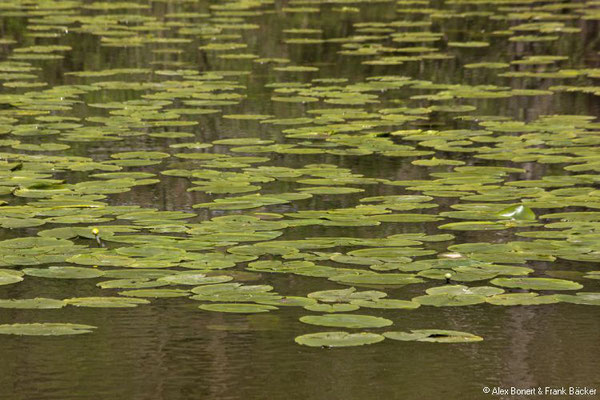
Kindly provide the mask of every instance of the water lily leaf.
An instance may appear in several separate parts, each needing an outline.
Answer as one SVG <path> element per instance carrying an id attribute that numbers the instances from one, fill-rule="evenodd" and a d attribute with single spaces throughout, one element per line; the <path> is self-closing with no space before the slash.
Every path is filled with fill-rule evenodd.
<path id="1" fill-rule="evenodd" d="M 243 285 L 239 283 L 228 282 L 230 283 L 225 283 L 199 286 L 192 289 L 192 291 L 195 295 L 189 298 L 193 300 L 216 302 L 230 302 L 234 303 L 251 302 L 269 302 L 278 300 L 284 297 L 270 291 L 274 288 L 268 285 Z"/>
<path id="2" fill-rule="evenodd" d="M 368 273 L 370 274 L 350 274 L 336 275 L 329 278 L 329 280 L 344 284 L 371 285 L 387 285 L 391 286 L 396 285 L 404 285 L 423 282 L 423 280 L 418 278 L 414 275 L 408 274 L 384 273 L 386 274 Z"/>
<path id="3" fill-rule="evenodd" d="M 465 306 L 477 304 L 485 302 L 486 297 L 478 294 L 463 294 L 459 295 L 449 294 L 434 294 L 432 295 L 419 296 L 412 299 L 412 301 L 418 302 L 422 305 L 426 305 L 438 307 L 455 306 Z"/>
<path id="4" fill-rule="evenodd" d="M 90 333 L 97 327 L 89 325 L 65 323 L 18 323 L 14 324 L 6 324 L 0 325 L 0 334 L 22 335 L 29 336 L 46 336 L 69 335 Z"/>
<path id="5" fill-rule="evenodd" d="M 146 278 L 139 278 L 135 279 L 119 279 L 100 282 L 96 285 L 103 289 L 110 289 L 114 288 L 121 289 L 138 289 L 159 287 L 168 285 L 169 283 L 165 282 L 161 282 L 153 280 Z"/>
<path id="6" fill-rule="evenodd" d="M 269 305 L 259 304 L 231 303 L 215 303 L 211 304 L 204 304 L 199 306 L 200 309 L 207 311 L 221 312 L 232 313 L 260 313 L 272 311 L 277 309 L 277 307 Z"/>
<path id="7" fill-rule="evenodd" d="M 140 268 L 138 269 L 116 269 L 104 270 L 104 277 L 108 278 L 125 279 L 156 279 L 174 273 L 172 270 L 144 269 Z"/>
<path id="8" fill-rule="evenodd" d="M 317 304 L 316 300 L 311 298 L 294 296 L 286 296 L 279 299 L 269 300 L 261 300 L 256 303 L 276 306 L 296 306 L 303 307 Z"/>
<path id="9" fill-rule="evenodd" d="M 92 268 L 57 266 L 53 266 L 46 268 L 25 268 L 23 271 L 26 275 L 44 278 L 67 279 L 85 279 L 101 277 L 105 273 L 101 270 Z"/>
<path id="10" fill-rule="evenodd" d="M 307 324 L 322 326 L 333 327 L 356 328 L 378 328 L 392 325 L 392 321 L 384 318 L 365 315 L 351 314 L 325 314 L 327 315 L 313 316 L 304 316 L 300 318 L 300 321 Z"/>
<path id="11" fill-rule="evenodd" d="M 499 222 L 489 221 L 466 221 L 464 222 L 458 222 L 445 224 L 438 227 L 440 229 L 445 229 L 461 231 L 479 231 L 496 230 L 500 230 L 507 229 L 507 225 L 503 223 Z"/>
<path id="12" fill-rule="evenodd" d="M 310 293 L 306 296 L 310 298 L 316 299 L 320 301 L 328 303 L 349 302 L 353 300 L 375 300 L 388 296 L 384 292 L 372 290 L 366 291 L 358 291 L 353 287 L 346 289 L 341 289 L 318 291 Z"/>
<path id="13" fill-rule="evenodd" d="M 463 282 L 468 282 L 491 279 L 498 275 L 498 273 L 492 270 L 487 270 L 475 267 L 462 266 L 453 268 L 453 271 L 437 269 L 428 269 L 420 272 L 416 275 L 432 279 L 448 279 L 446 274 L 450 274 L 450 278 L 452 281 Z"/>
<path id="14" fill-rule="evenodd" d="M 30 309 L 56 309 L 64 307 L 67 304 L 62 300 L 46 298 L 34 298 L 32 299 L 0 299 L 0 308 Z"/>
<path id="15" fill-rule="evenodd" d="M 345 303 L 341 303 L 325 304 L 320 303 L 318 304 L 313 304 L 305 305 L 304 309 L 311 311 L 319 312 L 332 313 L 343 312 L 341 313 L 354 311 L 359 309 L 361 307 L 358 305 Z"/>
<path id="16" fill-rule="evenodd" d="M 426 293 L 430 295 L 442 294 L 455 295 L 464 295 L 469 294 L 485 296 L 491 296 L 498 295 L 504 293 L 505 290 L 494 287 L 487 286 L 473 287 L 469 287 L 462 285 L 446 285 L 444 286 L 434 287 L 426 290 Z"/>
<path id="17" fill-rule="evenodd" d="M 402 300 L 390 299 L 378 299 L 376 300 L 352 300 L 350 304 L 367 308 L 390 309 L 415 309 L 421 306 L 418 302 Z"/>
<path id="18" fill-rule="evenodd" d="M 23 272 L 11 270 L 2 269 L 1 271 L 0 269 L 0 285 L 7 285 L 20 282 L 23 281 Z"/>
<path id="19" fill-rule="evenodd" d="M 390 331 L 383 334 L 386 338 L 395 340 L 406 341 L 434 342 L 437 343 L 465 343 L 482 341 L 484 339 L 479 336 L 470 333 L 450 330 L 443 330 L 429 329 L 427 330 L 411 330 L 411 332 Z"/>
<path id="20" fill-rule="evenodd" d="M 337 332 L 321 332 L 303 335 L 302 335 L 295 338 L 295 342 L 301 345 L 312 347 L 325 347 L 329 348 L 359 346 L 377 343 L 384 340 L 384 336 L 378 334 L 363 332 L 359 333 Z"/>
<path id="21" fill-rule="evenodd" d="M 142 297 L 161 298 L 182 297 L 189 296 L 190 292 L 186 290 L 176 289 L 138 289 L 134 290 L 128 290 L 117 293 L 124 296 L 135 297 Z"/>
<path id="22" fill-rule="evenodd" d="M 580 292 L 573 295 L 565 295 L 563 294 L 555 295 L 560 301 L 568 303 L 588 305 L 600 305 L 600 293 L 594 292 Z M 546 295 L 542 297 L 547 297 Z"/>
<path id="23" fill-rule="evenodd" d="M 227 282 L 233 280 L 233 277 L 226 275 L 211 276 L 207 276 L 203 274 L 197 273 L 191 273 L 186 272 L 170 275 L 165 276 L 157 279 L 157 282 L 162 282 L 175 285 L 192 285 L 215 284 Z"/>
<path id="24" fill-rule="evenodd" d="M 514 205 L 506 208 L 497 213 L 498 218 L 516 220 L 536 220 L 536 215 L 530 208 L 520 204 L 517 205 Z"/>
<path id="25" fill-rule="evenodd" d="M 449 42 L 447 43 L 448 47 L 467 48 L 477 48 L 488 47 L 490 44 L 487 42 L 473 41 L 469 41 L 471 42 Z"/>
<path id="26" fill-rule="evenodd" d="M 435 254 L 436 252 L 432 250 L 425 250 L 417 248 L 405 247 L 383 247 L 379 248 L 375 247 L 376 248 L 370 248 L 351 251 L 346 255 L 360 257 L 373 257 L 385 261 L 388 259 L 398 257 L 404 257 L 421 256 Z"/>
<path id="27" fill-rule="evenodd" d="M 343 187 L 334 187 L 321 186 L 317 187 L 299 188 L 298 190 L 302 192 L 309 193 L 315 195 L 345 194 L 356 193 L 364 191 L 364 189 Z"/>
<path id="28" fill-rule="evenodd" d="M 136 261 L 131 258 L 112 254 L 108 254 L 105 252 L 94 252 L 96 253 L 82 254 L 76 255 L 67 259 L 67 261 L 73 263 L 82 265 L 101 266 L 112 266 L 116 267 L 121 266 L 128 266 L 134 263 Z"/>
<path id="29" fill-rule="evenodd" d="M 498 286 L 512 288 L 516 288 L 532 290 L 577 290 L 583 288 L 583 285 L 573 281 L 550 278 L 532 278 L 529 277 L 525 278 L 499 278 L 493 279 L 490 283 Z"/>
<path id="30" fill-rule="evenodd" d="M 510 306 L 521 305 L 531 305 L 552 304 L 561 302 L 560 295 L 553 295 L 541 296 L 537 293 L 530 292 L 528 293 L 511 293 L 494 295 L 490 297 L 486 298 L 486 302 L 496 305 Z"/>
<path id="31" fill-rule="evenodd" d="M 110 308 L 135 307 L 140 304 L 149 304 L 149 300 L 135 298 L 115 297 L 81 297 L 75 298 L 64 299 L 65 303 L 71 305 L 79 307 L 106 308 Z"/>

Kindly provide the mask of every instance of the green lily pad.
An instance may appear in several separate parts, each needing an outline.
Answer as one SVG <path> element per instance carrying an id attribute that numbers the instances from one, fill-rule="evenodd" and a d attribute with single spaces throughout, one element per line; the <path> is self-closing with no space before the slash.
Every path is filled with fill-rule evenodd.
<path id="1" fill-rule="evenodd" d="M 144 299 L 120 297 L 81 297 L 77 298 L 70 298 L 64 300 L 67 304 L 80 307 L 108 308 L 135 307 L 140 304 L 149 304 L 150 302 Z"/>
<path id="2" fill-rule="evenodd" d="M 381 274 L 373 273 L 367 274 L 354 274 L 334 275 L 328 279 L 336 282 L 346 284 L 369 285 L 386 285 L 390 286 L 411 284 L 423 282 L 423 280 L 418 278 L 414 275 L 410 274 L 382 273 Z"/>
<path id="3" fill-rule="evenodd" d="M 421 306 L 418 302 L 402 300 L 392 299 L 378 299 L 376 300 L 352 300 L 350 305 L 356 305 L 362 307 L 368 308 L 387 309 L 415 309 Z"/>
<path id="4" fill-rule="evenodd" d="M 411 330 L 411 332 L 390 331 L 383 333 L 384 337 L 395 340 L 406 341 L 434 342 L 437 343 L 465 343 L 482 341 L 484 339 L 479 336 L 470 333 L 450 330 L 444 330 L 428 329 L 426 330 Z"/>
<path id="5" fill-rule="evenodd" d="M 111 254 L 105 254 L 105 252 L 96 252 L 98 253 L 82 254 L 78 255 L 68 258 L 67 261 L 73 263 L 82 265 L 101 266 L 128 266 L 134 263 L 136 261 L 132 258 Z"/>
<path id="6" fill-rule="evenodd" d="M 301 345 L 312 347 L 324 347 L 328 348 L 360 346 L 377 343 L 383 341 L 385 338 L 381 335 L 373 333 L 362 332 L 358 333 L 338 332 L 318 332 L 299 336 L 295 338 L 295 342 Z"/>
<path id="7" fill-rule="evenodd" d="M 26 275 L 44 278 L 65 279 L 85 279 L 101 277 L 105 274 L 102 270 L 91 268 L 76 267 L 56 266 L 52 266 L 47 268 L 25 268 L 23 271 Z"/>
<path id="8" fill-rule="evenodd" d="M 516 220 L 536 220 L 536 216 L 534 212 L 530 208 L 520 204 L 514 205 L 506 208 L 497 213 L 498 218 Z"/>
<path id="9" fill-rule="evenodd" d="M 170 275 L 157 279 L 157 282 L 162 282 L 175 285 L 192 285 L 215 284 L 227 282 L 233 280 L 233 277 L 225 275 L 211 276 L 207 276 L 203 274 L 195 273 L 189 273 L 181 273 Z"/>
<path id="10" fill-rule="evenodd" d="M 23 281 L 23 272 L 11 270 L 9 270 L 3 269 L 5 270 L 0 270 L 0 285 L 7 285 L 20 282 Z"/>
<path id="11" fill-rule="evenodd" d="M 412 301 L 418 302 L 422 305 L 426 305 L 438 307 L 455 306 L 465 306 L 479 304 L 485 302 L 486 297 L 478 294 L 464 294 L 459 295 L 447 294 L 434 294 L 432 295 L 419 296 L 412 299 Z"/>
<path id="12" fill-rule="evenodd" d="M 300 321 L 307 324 L 322 326 L 333 327 L 356 328 L 378 328 L 392 325 L 392 321 L 384 318 L 365 315 L 351 314 L 325 314 L 327 315 L 313 316 L 304 316 L 300 318 Z"/>
<path id="13" fill-rule="evenodd" d="M 279 299 L 269 300 L 260 300 L 256 303 L 275 306 L 296 306 L 303 307 L 315 305 L 317 304 L 317 301 L 313 299 L 305 297 L 293 296 L 286 296 Z"/>
<path id="14" fill-rule="evenodd" d="M 0 299 L 0 308 L 28 309 L 56 309 L 64 307 L 67 304 L 62 300 L 46 298 L 35 298 L 31 299 Z"/>
<path id="15" fill-rule="evenodd" d="M 0 325 L 0 334 L 22 335 L 29 336 L 47 336 L 70 335 L 90 333 L 96 328 L 95 326 L 78 324 L 64 323 L 17 323 L 15 324 L 6 324 Z"/>
<path id="16" fill-rule="evenodd" d="M 499 230 L 503 230 L 508 228 L 504 223 L 492 221 L 465 221 L 463 222 L 458 222 L 445 224 L 438 227 L 440 229 L 446 229 L 460 231 L 480 231 Z"/>
<path id="17" fill-rule="evenodd" d="M 119 279 L 100 282 L 96 285 L 103 289 L 111 289 L 115 288 L 120 289 L 137 289 L 152 288 L 164 286 L 169 284 L 166 282 L 160 282 L 146 278 L 136 278 L 132 279 Z"/>
<path id="18" fill-rule="evenodd" d="M 505 290 L 494 287 L 487 286 L 473 287 L 469 287 L 462 285 L 446 285 L 444 286 L 434 287 L 426 290 L 426 293 L 430 295 L 442 294 L 455 295 L 472 295 L 491 296 L 498 295 L 504 293 Z"/>
<path id="19" fill-rule="evenodd" d="M 481 268 L 473 267 L 463 266 L 453 268 L 453 271 L 437 269 L 429 269 L 419 272 L 418 275 L 426 278 L 442 280 L 443 279 L 447 279 L 447 275 L 450 274 L 451 281 L 468 282 L 491 279 L 499 274 L 495 271 L 489 271 Z"/>
<path id="20" fill-rule="evenodd" d="M 139 289 L 135 290 L 130 290 L 124 291 L 117 293 L 120 295 L 132 297 L 139 297 L 143 298 L 147 297 L 154 298 L 163 298 L 182 297 L 189 296 L 190 292 L 186 290 L 176 289 Z"/>
<path id="21" fill-rule="evenodd" d="M 231 303 L 214 303 L 212 304 L 204 304 L 199 306 L 200 309 L 207 311 L 221 312 L 232 313 L 241 313 L 245 314 L 250 313 L 262 313 L 271 311 L 277 309 L 277 307 L 269 305 L 259 304 Z"/>
<path id="22" fill-rule="evenodd" d="M 561 302 L 560 295 L 555 295 L 541 296 L 537 293 L 528 292 L 530 293 L 510 293 L 494 295 L 490 297 L 486 298 L 486 302 L 495 305 L 511 306 L 522 305 L 531 305 L 552 304 Z"/>
<path id="23" fill-rule="evenodd" d="M 385 292 L 371 290 L 369 291 L 358 291 L 353 287 L 346 289 L 342 289 L 319 291 L 313 292 L 308 294 L 307 297 L 328 303 L 336 303 L 343 302 L 347 303 L 353 300 L 376 300 L 387 296 Z"/>
<path id="24" fill-rule="evenodd" d="M 563 294 L 555 295 L 559 300 L 563 302 L 575 304 L 590 305 L 600 305 L 600 293 L 596 292 L 580 292 L 573 295 L 565 295 Z"/>
<path id="25" fill-rule="evenodd" d="M 305 304 L 304 309 L 311 311 L 318 312 L 332 313 L 343 312 L 341 313 L 348 312 L 358 310 L 361 306 L 354 304 L 343 303 L 339 303 L 327 304 L 320 303 L 316 304 L 312 304 L 306 305 Z"/>
<path id="26" fill-rule="evenodd" d="M 534 278 L 525 277 L 521 278 L 499 278 L 493 279 L 490 283 L 498 286 L 512 288 L 517 288 L 531 290 L 577 290 L 583 288 L 583 285 L 573 281 L 550 278 Z"/>

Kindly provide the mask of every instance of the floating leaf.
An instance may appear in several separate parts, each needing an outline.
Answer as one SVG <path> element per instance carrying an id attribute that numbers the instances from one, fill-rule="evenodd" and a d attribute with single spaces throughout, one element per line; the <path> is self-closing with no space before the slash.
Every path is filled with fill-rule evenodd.
<path id="1" fill-rule="evenodd" d="M 419 296 L 412 299 L 412 301 L 418 302 L 422 305 L 426 305 L 438 307 L 455 306 L 465 306 L 477 304 L 485 302 L 486 297 L 478 294 L 463 294 L 459 295 L 449 294 L 434 294 L 432 295 Z"/>
<path id="2" fill-rule="evenodd" d="M 516 220 L 536 220 L 536 215 L 530 208 L 520 204 L 514 205 L 506 208 L 497 213 L 498 218 Z"/>
<path id="3" fill-rule="evenodd" d="M 28 309 L 56 309 L 64 307 L 67 304 L 62 300 L 53 299 L 47 298 L 35 298 L 31 299 L 0 299 L 0 308 Z"/>
<path id="4" fill-rule="evenodd" d="M 103 276 L 104 272 L 101 270 L 91 268 L 73 267 L 52 266 L 47 268 L 25 268 L 23 271 L 26 275 L 44 278 L 65 279 L 84 279 L 95 278 Z"/>
<path id="5" fill-rule="evenodd" d="M 73 298 L 65 299 L 65 303 L 71 305 L 81 307 L 107 308 L 135 307 L 140 304 L 149 304 L 150 302 L 143 299 L 119 297 L 80 297 L 78 298 Z"/>
<path id="6" fill-rule="evenodd" d="M 387 309 L 415 309 L 421 306 L 418 302 L 402 300 L 390 299 L 378 299 L 376 300 L 352 300 L 350 305 L 356 305 L 362 307 L 368 308 Z"/>
<path id="7" fill-rule="evenodd" d="M 23 272 L 11 270 L 0 270 L 0 285 L 7 285 L 20 282 L 23 281 Z"/>
<path id="8" fill-rule="evenodd" d="M 418 278 L 414 275 L 410 274 L 393 274 L 389 273 L 385 274 L 380 274 L 372 273 L 370 274 L 363 274 L 359 275 L 353 274 L 336 275 L 329 278 L 329 280 L 345 284 L 378 285 L 404 285 L 423 282 L 423 280 Z"/>
<path id="9" fill-rule="evenodd" d="M 377 343 L 384 340 L 384 336 L 378 334 L 363 332 L 359 333 L 337 332 L 320 332 L 310 334 L 302 335 L 295 338 L 295 342 L 301 345 L 312 347 L 344 347 L 359 346 Z"/>
<path id="10" fill-rule="evenodd" d="M 65 323 L 18 323 L 14 324 L 6 324 L 0 325 L 0 334 L 22 335 L 29 336 L 47 336 L 70 335 L 90 333 L 97 327 L 88 325 Z"/>
<path id="11" fill-rule="evenodd" d="M 190 292 L 185 290 L 177 289 L 139 289 L 135 290 L 131 290 L 119 292 L 120 295 L 134 297 L 140 297 L 161 298 L 182 297 L 189 296 Z"/>
<path id="12" fill-rule="evenodd" d="M 230 303 L 229 303 L 216 303 L 212 304 L 204 304 L 199 306 L 200 309 L 208 311 L 220 312 L 233 313 L 260 313 L 272 311 L 277 309 L 277 307 L 269 305 L 259 304 Z"/>
<path id="13" fill-rule="evenodd" d="M 354 304 L 342 303 L 324 304 L 321 303 L 317 304 L 313 304 L 305 305 L 304 309 L 311 311 L 318 312 L 332 313 L 341 312 L 343 313 L 358 310 L 361 306 Z"/>
<path id="14" fill-rule="evenodd" d="M 512 288 L 517 288 L 531 290 L 577 290 L 583 288 L 583 285 L 572 281 L 552 278 L 496 278 L 489 282 L 498 286 Z"/>
<path id="15" fill-rule="evenodd" d="M 426 329 L 424 330 L 411 330 L 411 332 L 407 332 L 391 331 L 383 333 L 384 337 L 395 340 L 406 341 L 435 342 L 436 343 L 465 343 L 482 341 L 484 339 L 479 336 L 470 333 L 457 331 L 447 330 Z"/>
<path id="16" fill-rule="evenodd" d="M 203 274 L 193 273 L 189 273 L 185 272 L 187 273 L 182 273 L 170 275 L 165 276 L 158 279 L 157 282 L 160 282 L 177 285 L 192 285 L 215 284 L 227 282 L 233 280 L 233 277 L 225 275 L 211 276 L 207 276 Z"/>
<path id="17" fill-rule="evenodd" d="M 327 315 L 315 316 L 305 316 L 300 318 L 301 322 L 313 325 L 332 327 L 357 328 L 377 328 L 392 325 L 392 321 L 384 318 L 365 315 L 351 314 L 325 314 Z"/>
<path id="18" fill-rule="evenodd" d="M 538 296 L 540 294 L 529 292 L 531 293 L 515 293 L 499 294 L 486 298 L 486 302 L 496 305 L 510 306 L 521 305 L 530 305 L 553 304 L 561 301 L 559 295 Z"/>
<path id="19" fill-rule="evenodd" d="M 310 293 L 306 296 L 310 298 L 316 299 L 320 301 L 329 303 L 348 302 L 355 300 L 376 300 L 387 296 L 385 292 L 371 290 L 369 291 L 358 291 L 353 287 L 346 289 L 340 289 L 320 291 Z"/>

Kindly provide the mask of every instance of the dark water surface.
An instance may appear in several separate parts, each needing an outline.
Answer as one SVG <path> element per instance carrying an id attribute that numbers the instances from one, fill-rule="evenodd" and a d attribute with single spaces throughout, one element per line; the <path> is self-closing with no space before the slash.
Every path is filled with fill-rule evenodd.
<path id="1" fill-rule="evenodd" d="M 2 159 L 12 160 L 8 153 L 88 157 L 102 163 L 121 151 L 162 151 L 172 156 L 155 165 L 124 167 L 122 171 L 156 172 L 159 182 L 108 195 L 104 203 L 197 213 L 187 222 L 195 224 L 228 214 L 279 213 L 356 207 L 362 197 L 423 193 L 384 183 L 344 185 L 362 188 L 363 192 L 338 195 L 319 195 L 285 204 L 242 210 L 191 208 L 195 204 L 246 194 L 214 194 L 186 190 L 194 185 L 188 179 L 159 174 L 168 169 L 203 169 L 203 165 L 174 157 L 175 153 L 197 151 L 169 147 L 176 143 L 213 141 L 225 138 L 261 138 L 324 151 L 314 154 L 231 152 L 232 146 L 218 145 L 198 152 L 270 158 L 262 165 L 301 168 L 310 164 L 333 164 L 365 177 L 392 181 L 433 180 L 431 172 L 452 172 L 454 166 L 417 166 L 410 162 L 433 157 L 478 165 L 519 167 L 525 171 L 507 176 L 505 182 L 581 173 L 563 169 L 579 160 L 545 162 L 538 158 L 510 159 L 523 148 L 561 149 L 573 140 L 586 151 L 569 157 L 597 155 L 599 125 L 584 126 L 588 135 L 573 133 L 579 129 L 567 124 L 563 132 L 551 131 L 516 146 L 507 139 L 528 133 L 517 129 L 494 136 L 507 145 L 498 158 L 483 159 L 459 148 L 493 146 L 498 142 L 475 141 L 420 144 L 389 133 L 401 130 L 485 129 L 455 116 L 502 116 L 529 123 L 547 114 L 599 116 L 600 103 L 594 94 L 553 89 L 546 94 L 489 98 L 451 97 L 445 100 L 410 98 L 439 92 L 449 87 L 420 90 L 406 86 L 391 90 L 345 91 L 345 103 L 279 101 L 271 97 L 303 95 L 274 91 L 267 85 L 283 81 L 311 84 L 313 79 L 346 78 L 348 83 L 321 83 L 341 87 L 368 82 L 367 77 L 396 76 L 448 85 L 494 85 L 517 89 L 545 90 L 562 84 L 597 89 L 597 78 L 582 73 L 573 79 L 498 76 L 508 71 L 549 72 L 592 69 L 599 67 L 598 3 L 529 1 L 469 2 L 279 2 L 142 1 L 138 11 L 128 3 L 85 1 L 10 1 L 0 4 L 1 38 L 14 40 L 0 45 L 0 59 L 29 63 L 43 88 L 2 88 Z M 356 312 L 391 319 L 392 327 L 365 331 L 440 329 L 466 331 L 485 338 L 482 342 L 450 344 L 386 340 L 374 345 L 333 349 L 304 347 L 293 342 L 296 335 L 342 329 L 305 325 L 297 319 L 313 313 L 300 307 L 283 307 L 265 314 L 230 314 L 198 310 L 199 302 L 184 297 L 151 299 L 151 303 L 133 308 L 68 307 L 48 310 L 0 309 L 0 323 L 67 322 L 97 326 L 94 333 L 68 336 L 0 336 L 0 400 L 13 400 L 359 399 L 420 399 L 561 398 L 545 396 L 495 396 L 483 393 L 484 387 L 523 388 L 579 386 L 600 389 L 600 315 L 597 306 L 565 303 L 504 307 L 484 303 L 462 307 L 421 307 L 412 311 L 363 308 Z M 370 226 L 309 226 L 289 228 L 277 240 L 296 240 L 315 237 L 383 238 L 400 233 L 455 234 L 454 240 L 424 244 L 440 255 L 449 245 L 473 242 L 500 243 L 535 240 L 517 236 L 514 232 L 544 230 L 543 226 L 487 231 L 454 231 L 437 229 L 442 224 L 463 220 L 446 218 L 437 222 L 400 223 L 388 222 Z M 167 86 L 125 90 L 118 85 L 185 81 L 184 71 L 201 76 L 210 71 L 242 71 L 246 74 L 216 74 L 215 82 L 226 81 L 240 88 L 174 96 L 158 113 L 147 118 L 131 114 L 120 123 L 118 116 L 92 104 L 137 100 L 150 93 L 168 94 Z M 362 155 L 325 153 L 328 141 L 289 137 L 287 129 L 349 123 L 354 119 L 366 125 L 349 135 L 376 133 L 394 143 L 435 153 L 396 155 L 371 148 Z M 338 120 L 279 125 L 251 120 L 224 118 L 230 114 L 267 114 L 276 119 L 314 117 L 310 110 L 340 107 L 382 115 L 382 109 L 470 105 L 475 109 L 464 111 L 426 111 L 419 120 L 369 126 L 372 117 L 352 117 L 352 110 Z M 0 286 L 0 299 L 118 296 L 119 289 L 101 289 L 95 284 L 112 278 L 78 279 L 49 279 L 27 275 L 22 283 Z M 234 277 L 247 285 L 269 284 L 281 295 L 304 296 L 314 291 L 347 288 L 325 278 L 264 272 Z M 19 114 L 32 99 L 23 94 L 66 85 L 94 84 L 119 81 L 113 89 L 83 90 L 71 107 L 47 109 L 48 114 Z M 35 123 L 38 116 L 79 117 L 78 124 L 95 128 L 119 141 L 68 139 L 78 128 L 59 128 L 59 134 L 19 135 L 17 127 Z M 576 271 L 567 277 L 583 285 L 585 292 L 600 292 L 599 280 L 583 278 L 583 272 L 598 270 L 598 260 L 581 261 L 557 257 L 552 261 L 530 259 L 516 265 L 534 268 L 532 276 L 549 277 L 548 270 Z M 409 300 L 444 282 L 427 278 L 422 284 L 358 288 L 384 290 L 390 298 Z M 514 64 L 498 69 L 464 67 L 468 64 L 484 62 L 505 63 L 536 55 L 566 56 L 564 60 L 530 66 Z M 43 226 L 0 230 L 0 240 L 34 236 L 41 230 L 68 226 L 101 227 L 103 223 L 55 224 L 49 221 Z M 264 58 L 286 58 L 290 65 L 319 67 L 314 72 L 285 72 L 274 69 L 286 64 L 260 63 L 247 59 L 219 58 L 225 54 L 249 54 Z M 174 108 L 217 109 L 215 114 L 174 116 L 174 121 L 195 121 L 188 126 L 151 126 Z M 450 205 L 477 202 L 431 193 L 438 208 L 395 212 L 435 214 L 451 210 Z M 30 143 L 67 143 L 71 148 L 48 153 L 15 149 L 7 139 Z M 149 68 L 147 73 L 84 78 L 67 73 L 120 68 Z M 53 176 L 70 184 L 94 180 L 89 175 L 103 171 L 78 171 L 55 168 Z M 567 211 L 595 211 L 599 203 L 587 206 L 566 203 L 534 209 L 537 215 Z M 291 192 L 304 185 L 284 179 L 262 184 L 261 194 Z M 393 41 L 391 34 L 420 31 L 438 33 L 437 41 Z M 215 101 L 218 94 L 243 94 L 238 104 L 183 105 L 188 100 Z M 34 45 L 65 45 L 72 50 L 36 53 L 15 50 Z M 0 199 L 13 207 L 40 199 L 0 192 Z M 220 51 L 198 50 L 209 43 L 243 43 L 248 48 Z M 416 56 L 413 60 L 379 66 L 363 63 L 391 56 Z M 406 52 L 397 48 L 428 46 L 445 59 L 423 59 L 428 51 Z M 15 58 L 15 54 L 61 54 L 65 57 L 43 60 Z M 505 33 L 510 27 L 528 23 L 555 24 L 544 27 Z M 548 41 L 508 40 L 517 35 L 558 36 Z M 452 47 L 450 42 L 488 41 L 488 47 Z M 370 94 L 379 102 L 348 104 L 358 93 Z M 350 265 L 319 259 L 317 265 L 368 269 L 368 265 Z M 7 266 L 12 269 L 72 264 L 65 262 Z M 166 138 L 149 135 L 164 132 L 186 132 L 188 137 Z M 347 252 L 358 248 L 349 246 L 313 250 L 317 252 Z M 292 38 L 324 39 L 322 43 L 285 43 Z M 598 180 L 589 177 L 590 199 L 594 203 Z M 95 249 L 95 241 L 78 237 L 72 241 Z M 212 251 L 224 252 L 236 243 L 217 243 Z M 218 272 L 245 271 L 246 262 Z M 458 283 L 470 286 L 492 285 L 483 280 Z M 320 29 L 314 32 L 285 33 L 285 29 Z M 405 21 L 432 23 L 404 28 Z M 359 55 L 339 52 L 358 49 L 370 54 Z M 28 110 L 45 110 L 38 100 Z M 109 251 L 129 244 L 108 243 Z M 214 170 L 241 172 L 244 167 Z M 515 204 L 519 196 L 498 203 Z M 149 230 L 144 235 L 171 235 Z M 276 253 L 260 259 L 282 259 Z M 104 224 L 130 224 L 122 219 Z M 10 76 L 3 83 L 23 80 Z M 582 172 L 593 177 L 598 169 Z M 477 191 L 465 188 L 465 196 Z"/>

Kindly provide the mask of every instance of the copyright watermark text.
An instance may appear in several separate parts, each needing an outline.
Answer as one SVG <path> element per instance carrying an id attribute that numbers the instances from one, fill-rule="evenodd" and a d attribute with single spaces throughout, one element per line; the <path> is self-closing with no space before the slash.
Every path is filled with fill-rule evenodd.
<path id="1" fill-rule="evenodd" d="M 549 386 L 527 387 L 524 388 L 520 387 L 486 387 L 481 388 L 483 393 L 493 396 L 569 396 L 580 397 L 595 396 L 599 393 L 596 388 L 581 386 L 563 386 L 559 387 Z"/>

